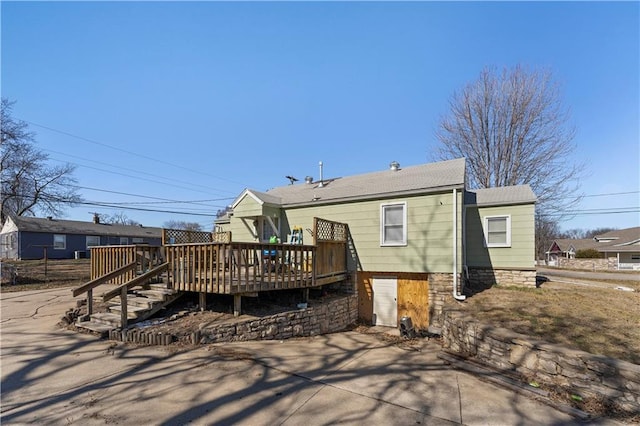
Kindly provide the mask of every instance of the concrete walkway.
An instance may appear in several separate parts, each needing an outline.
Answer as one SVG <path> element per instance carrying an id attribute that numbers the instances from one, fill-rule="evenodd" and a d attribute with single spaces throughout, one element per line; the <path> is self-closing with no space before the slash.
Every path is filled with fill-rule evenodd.
<path id="1" fill-rule="evenodd" d="M 1 424 L 89 425 L 96 424 L 181 425 L 185 424 L 306 425 L 350 424 L 355 425 L 452 425 L 559 425 L 580 424 L 574 418 L 549 406 L 482 380 L 470 374 L 453 369 L 437 357 L 439 347 L 431 341 L 419 341 L 415 347 L 404 349 L 372 335 L 350 332 L 294 340 L 235 343 L 178 350 L 127 346 L 60 329 L 56 325 L 65 310 L 74 306 L 69 289 L 1 294 Z"/>

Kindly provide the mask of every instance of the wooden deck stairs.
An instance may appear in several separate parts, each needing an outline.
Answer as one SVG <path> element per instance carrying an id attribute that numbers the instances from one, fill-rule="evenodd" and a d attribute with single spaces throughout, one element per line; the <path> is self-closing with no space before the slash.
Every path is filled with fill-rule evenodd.
<path id="1" fill-rule="evenodd" d="M 127 304 L 126 302 L 128 324 L 144 321 L 175 301 L 185 293 L 166 288 L 166 283 L 159 283 L 157 284 L 149 284 L 146 288 L 134 289 L 127 294 Z M 117 297 L 109 301 L 109 305 L 106 312 L 98 312 L 91 315 L 89 321 L 80 321 L 76 323 L 77 327 L 82 328 L 101 333 L 110 331 L 114 329 L 121 328 L 122 308 L 120 298 Z"/>
<path id="2" fill-rule="evenodd" d="M 99 297 L 102 301 L 108 303 L 107 312 L 93 312 L 93 289 L 101 284 L 130 272 L 136 268 L 136 263 L 132 262 L 116 270 L 95 279 L 73 290 L 74 297 L 87 292 L 87 317 L 81 318 L 86 320 L 76 322 L 76 326 L 96 332 L 104 333 L 119 328 L 124 329 L 133 323 L 142 321 L 150 317 L 179 298 L 184 293 L 168 288 L 166 272 L 168 264 L 164 263 L 142 273 L 137 274 L 132 278 L 113 289 L 106 292 Z"/>

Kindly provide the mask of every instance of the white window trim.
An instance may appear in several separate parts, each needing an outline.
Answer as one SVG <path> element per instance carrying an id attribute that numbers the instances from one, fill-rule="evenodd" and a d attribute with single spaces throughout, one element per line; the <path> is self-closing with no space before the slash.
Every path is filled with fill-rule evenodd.
<path id="1" fill-rule="evenodd" d="M 66 250 L 66 235 L 64 234 L 54 234 L 53 239 L 53 246 L 54 250 Z M 63 243 L 62 247 L 57 247 L 56 244 L 56 237 L 62 237 L 62 241 Z"/>
<path id="2" fill-rule="evenodd" d="M 134 244 L 140 244 L 144 243 L 144 238 L 134 237 L 131 238 L 131 243 Z"/>
<path id="3" fill-rule="evenodd" d="M 385 203 L 380 205 L 380 247 L 392 247 L 407 246 L 407 202 L 394 202 L 392 203 Z M 398 206 L 402 206 L 403 212 L 403 219 L 402 240 L 401 242 L 385 243 L 384 240 L 384 232 L 385 228 L 384 217 L 384 211 L 386 207 L 396 207 Z"/>
<path id="4" fill-rule="evenodd" d="M 484 244 L 487 248 L 511 247 L 511 215 L 493 215 L 491 216 L 483 216 L 483 222 Z M 502 218 L 506 219 L 506 243 L 488 243 L 488 223 L 489 219 L 495 219 L 498 218 Z"/>

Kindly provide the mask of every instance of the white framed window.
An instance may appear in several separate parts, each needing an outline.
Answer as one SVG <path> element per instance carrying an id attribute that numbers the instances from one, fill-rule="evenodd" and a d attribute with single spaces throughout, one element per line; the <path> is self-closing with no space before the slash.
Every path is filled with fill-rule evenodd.
<path id="1" fill-rule="evenodd" d="M 511 247 L 511 232 L 510 215 L 503 215 L 499 216 L 484 216 L 484 224 L 485 246 L 488 247 Z"/>
<path id="2" fill-rule="evenodd" d="M 119 240 L 119 244 L 122 245 L 128 245 L 128 237 L 120 237 Z"/>
<path id="3" fill-rule="evenodd" d="M 100 236 L 86 236 L 86 246 L 87 250 L 91 248 L 89 247 L 96 246 L 100 246 Z"/>
<path id="4" fill-rule="evenodd" d="M 137 244 L 145 242 L 143 238 L 138 238 L 134 237 L 133 239 L 132 237 L 132 244 Z"/>
<path id="5" fill-rule="evenodd" d="M 407 207 L 406 202 L 401 202 L 399 203 L 381 204 L 380 217 L 380 246 L 405 246 L 407 243 Z"/>
<path id="6" fill-rule="evenodd" d="M 56 250 L 62 250 L 66 249 L 66 235 L 60 234 L 54 234 L 53 239 L 53 248 Z"/>

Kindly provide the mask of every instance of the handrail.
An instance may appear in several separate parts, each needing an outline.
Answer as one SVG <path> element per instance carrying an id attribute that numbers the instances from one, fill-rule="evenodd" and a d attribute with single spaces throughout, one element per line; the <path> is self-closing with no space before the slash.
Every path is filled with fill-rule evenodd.
<path id="1" fill-rule="evenodd" d="M 103 295 L 103 302 L 107 301 L 118 295 L 120 295 L 123 289 L 127 289 L 147 280 L 157 274 L 163 272 L 168 268 L 169 264 L 170 263 L 166 262 L 148 271 L 143 274 L 136 277 L 112 290 L 108 292 Z"/>
<path id="2" fill-rule="evenodd" d="M 79 295 L 91 290 L 100 285 L 110 280 L 115 277 L 128 272 L 135 269 L 137 265 L 135 261 L 134 261 L 113 271 L 103 275 L 88 282 L 72 290 L 73 297 L 77 297 Z"/>

